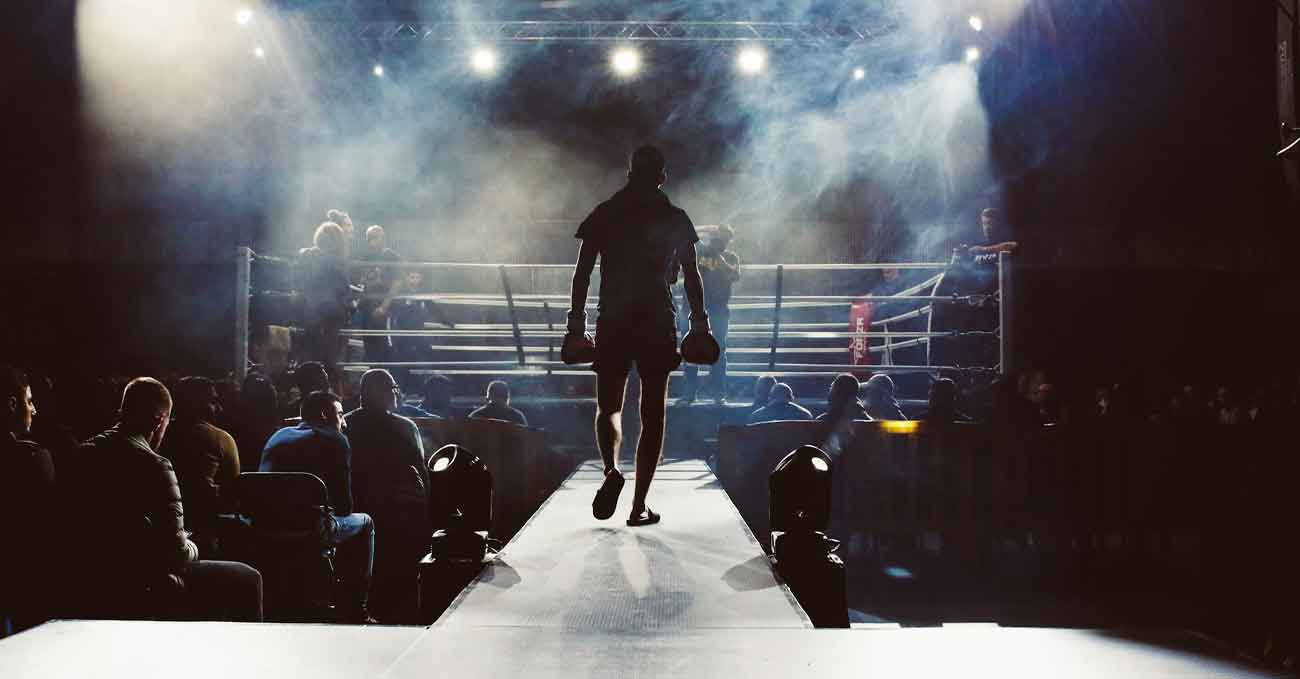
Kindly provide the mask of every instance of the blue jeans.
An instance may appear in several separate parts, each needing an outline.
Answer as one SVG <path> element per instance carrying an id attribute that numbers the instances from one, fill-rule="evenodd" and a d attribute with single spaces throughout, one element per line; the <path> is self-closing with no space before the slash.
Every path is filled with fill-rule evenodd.
<path id="1" fill-rule="evenodd" d="M 350 588 L 354 599 L 353 604 L 364 607 L 367 602 L 373 571 L 375 547 L 375 524 L 368 514 L 355 512 L 344 516 L 333 516 L 327 539 L 330 544 L 337 546 L 340 579 Z"/>

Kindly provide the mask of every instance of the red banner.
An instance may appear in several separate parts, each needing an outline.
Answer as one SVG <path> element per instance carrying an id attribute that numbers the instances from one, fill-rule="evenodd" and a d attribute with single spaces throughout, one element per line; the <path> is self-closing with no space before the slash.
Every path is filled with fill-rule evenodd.
<path id="1" fill-rule="evenodd" d="M 850 332 L 859 333 L 866 333 L 869 329 L 871 321 L 871 304 L 864 302 L 856 302 L 851 305 L 849 317 Z M 851 338 L 849 349 L 851 356 L 851 363 L 855 365 L 871 365 L 871 354 L 868 350 L 867 337 L 863 336 Z"/>

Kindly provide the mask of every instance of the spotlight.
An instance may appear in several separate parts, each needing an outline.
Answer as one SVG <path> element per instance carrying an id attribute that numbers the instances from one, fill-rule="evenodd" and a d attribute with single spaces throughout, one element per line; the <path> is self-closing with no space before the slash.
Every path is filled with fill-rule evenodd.
<path id="1" fill-rule="evenodd" d="M 471 65 L 473 70 L 481 74 L 488 74 L 493 73 L 496 69 L 498 61 L 496 53 L 490 49 L 485 47 L 481 47 L 474 50 L 471 57 Z"/>
<path id="2" fill-rule="evenodd" d="M 853 70 L 852 75 L 853 79 L 859 81 L 865 79 L 865 69 L 861 67 L 858 67 Z"/>
<path id="3" fill-rule="evenodd" d="M 617 74 L 625 77 L 633 74 L 640 68 L 640 55 L 635 49 L 628 47 L 617 48 L 612 54 L 611 59 L 611 66 Z"/>
<path id="4" fill-rule="evenodd" d="M 263 59 L 265 56 L 265 51 L 262 46 L 258 46 L 254 48 L 253 53 L 254 56 L 259 59 Z"/>
<path id="5" fill-rule="evenodd" d="M 372 73 L 377 77 L 383 77 L 385 73 L 384 69 L 382 65 L 377 64 L 372 68 Z"/>
<path id="6" fill-rule="evenodd" d="M 968 23 L 972 30 L 978 32 L 982 32 L 984 25 L 982 17 L 978 15 L 973 15 L 968 18 Z"/>
<path id="7" fill-rule="evenodd" d="M 976 62 L 981 58 L 981 52 L 979 48 L 972 46 L 965 49 L 964 58 L 965 62 L 969 64 Z"/>
<path id="8" fill-rule="evenodd" d="M 240 25 L 247 25 L 253 20 L 253 13 L 251 9 L 247 7 L 241 7 L 236 11 L 235 18 L 236 22 Z"/>
<path id="9" fill-rule="evenodd" d="M 737 64 L 742 73 L 751 75 L 756 74 L 764 70 L 767 59 L 767 55 L 763 50 L 753 47 L 748 47 L 741 50 L 737 57 Z"/>

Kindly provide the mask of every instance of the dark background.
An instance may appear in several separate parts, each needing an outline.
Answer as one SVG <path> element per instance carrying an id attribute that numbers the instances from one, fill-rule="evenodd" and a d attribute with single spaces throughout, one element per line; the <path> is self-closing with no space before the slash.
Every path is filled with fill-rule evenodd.
<path id="1" fill-rule="evenodd" d="M 1295 219 L 1273 154 L 1279 146 L 1274 85 L 1274 8 L 1271 3 L 1143 2 L 1078 3 L 1071 0 L 1037 0 L 980 64 L 980 88 L 992 127 L 992 148 L 1003 204 L 1021 242 L 1018 346 L 1023 365 L 1041 365 L 1083 379 L 1119 378 L 1147 371 L 1201 379 L 1227 379 L 1295 363 L 1284 328 L 1295 322 Z M 1 77 L 0 133 L 4 140 L 4 270 L 0 346 L 20 364 L 78 363 L 94 370 L 228 370 L 232 304 L 231 265 L 218 257 L 238 244 L 259 244 L 269 231 L 255 176 L 227 181 L 224 190 L 195 192 L 195 199 L 160 202 L 152 185 L 168 173 L 166 166 L 131 175 L 111 207 L 96 201 L 89 165 L 97 142 L 83 128 L 72 0 L 6 4 Z M 613 92 L 589 114 L 592 127 L 640 125 L 626 93 Z M 853 199 L 831 196 L 826 212 L 852 217 Z M 683 147 L 683 174 L 704 160 Z M 974 231 L 976 210 L 962 228 Z"/>

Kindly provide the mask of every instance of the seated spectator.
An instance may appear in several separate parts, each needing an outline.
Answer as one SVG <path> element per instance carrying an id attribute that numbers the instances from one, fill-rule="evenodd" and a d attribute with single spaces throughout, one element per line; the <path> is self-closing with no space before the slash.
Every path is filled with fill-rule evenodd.
<path id="1" fill-rule="evenodd" d="M 118 424 L 81 445 L 68 495 L 81 528 L 77 535 L 79 552 L 95 557 L 94 578 L 87 577 L 88 590 L 77 601 L 106 604 L 96 612 L 116 614 L 118 605 L 134 605 L 140 590 L 122 589 L 122 582 L 150 583 L 176 575 L 183 583 L 184 598 L 204 617 L 250 621 L 261 620 L 262 581 L 259 572 L 243 563 L 198 560 L 198 550 L 185 531 L 182 496 L 171 462 L 156 453 L 167 431 L 172 407 L 171 395 L 162 382 L 144 376 L 129 382 L 122 393 Z"/>
<path id="2" fill-rule="evenodd" d="M 423 389 L 423 398 L 420 408 L 435 416 L 449 419 L 460 414 L 452 406 L 453 384 L 450 378 L 441 374 L 433 374 L 425 381 Z"/>
<path id="3" fill-rule="evenodd" d="M 948 378 L 940 378 L 931 385 L 927 410 L 922 415 L 920 419 L 932 423 L 970 422 L 971 418 L 958 411 L 956 405 L 958 391 L 956 383 Z"/>
<path id="4" fill-rule="evenodd" d="M 246 471 L 258 470 L 262 450 L 271 436 L 280 428 L 281 421 L 278 410 L 276 389 L 270 379 L 260 373 L 254 372 L 247 375 L 240 390 L 233 434 L 239 451 L 240 469 Z"/>
<path id="5" fill-rule="evenodd" d="M 431 531 L 427 492 L 428 481 L 421 435 L 413 422 L 393 412 L 398 402 L 398 388 L 394 379 L 386 370 L 374 369 L 366 372 L 362 379 L 361 407 L 346 416 L 347 438 L 351 447 L 353 488 L 356 508 L 370 515 L 385 534 L 385 539 L 378 544 L 375 558 L 372 608 L 381 619 L 393 619 L 402 600 L 415 601 L 417 564 L 427 549 Z"/>
<path id="6" fill-rule="evenodd" d="M 79 441 L 71 429 L 66 427 L 60 416 L 56 394 L 52 380 L 45 376 L 29 376 L 33 403 L 40 403 L 40 408 L 33 418 L 28 439 L 35 442 L 50 453 L 55 464 L 56 472 L 60 464 L 70 464 L 75 455 Z"/>
<path id="7" fill-rule="evenodd" d="M 470 419 L 493 419 L 511 422 L 523 426 L 527 426 L 527 419 L 521 411 L 510 406 L 510 390 L 508 384 L 503 381 L 497 380 L 489 383 L 486 395 L 487 403 L 469 414 Z"/>
<path id="8" fill-rule="evenodd" d="M 299 365 L 293 373 L 293 385 L 298 391 L 298 399 L 287 399 L 281 408 L 281 420 L 287 419 L 299 416 L 303 402 L 307 395 L 319 391 L 331 391 L 330 379 L 325 367 L 321 362 L 309 361 Z"/>
<path id="9" fill-rule="evenodd" d="M 811 421 L 813 418 L 810 411 L 795 403 L 792 390 L 787 384 L 777 383 L 772 389 L 768 404 L 751 414 L 748 424 L 755 424 L 764 422 L 793 420 L 800 421 Z"/>
<path id="10" fill-rule="evenodd" d="M 895 386 L 893 381 L 887 374 L 874 374 L 864 386 L 865 408 L 870 417 L 875 420 L 908 420 L 895 397 Z"/>
<path id="11" fill-rule="evenodd" d="M 49 571 L 58 561 L 55 557 L 56 515 L 57 509 L 54 462 L 50 453 L 29 438 L 33 419 L 37 412 L 27 376 L 18 369 L 0 366 L 0 394 L 6 431 L 0 438 L 0 509 L 7 516 L 21 518 L 10 522 L 5 539 L 8 548 L 22 551 L 22 557 L 12 554 L 0 559 L 0 637 L 37 625 L 53 615 L 55 607 L 51 600 Z"/>
<path id="12" fill-rule="evenodd" d="M 342 432 L 346 426 L 340 398 L 330 391 L 315 391 L 303 399 L 301 414 L 302 421 L 298 426 L 282 428 L 272 436 L 262 454 L 260 472 L 304 472 L 314 474 L 324 482 L 333 513 L 327 532 L 327 540 L 338 547 L 339 573 L 348 590 L 346 619 L 355 623 L 371 622 L 368 606 L 375 550 L 375 525 L 370 515 L 353 511 L 350 444 Z"/>
<path id="13" fill-rule="evenodd" d="M 828 395 L 828 406 L 827 411 L 817 417 L 817 421 L 829 421 L 833 422 L 872 419 L 859 400 L 860 383 L 854 375 L 845 373 L 837 376 L 832 383 Z"/>
<path id="14" fill-rule="evenodd" d="M 761 375 L 755 381 L 753 391 L 753 401 L 749 408 L 751 414 L 761 408 L 767 405 L 769 399 L 773 388 L 777 383 L 776 378 L 769 375 Z"/>
<path id="15" fill-rule="evenodd" d="M 170 461 L 174 467 L 188 512 L 187 524 L 203 554 L 211 554 L 216 548 L 217 515 L 237 511 L 235 486 L 241 469 L 238 450 L 232 436 L 214 424 L 222 410 L 214 383 L 210 379 L 202 377 L 185 377 L 176 386 L 175 415 L 159 453 Z"/>

